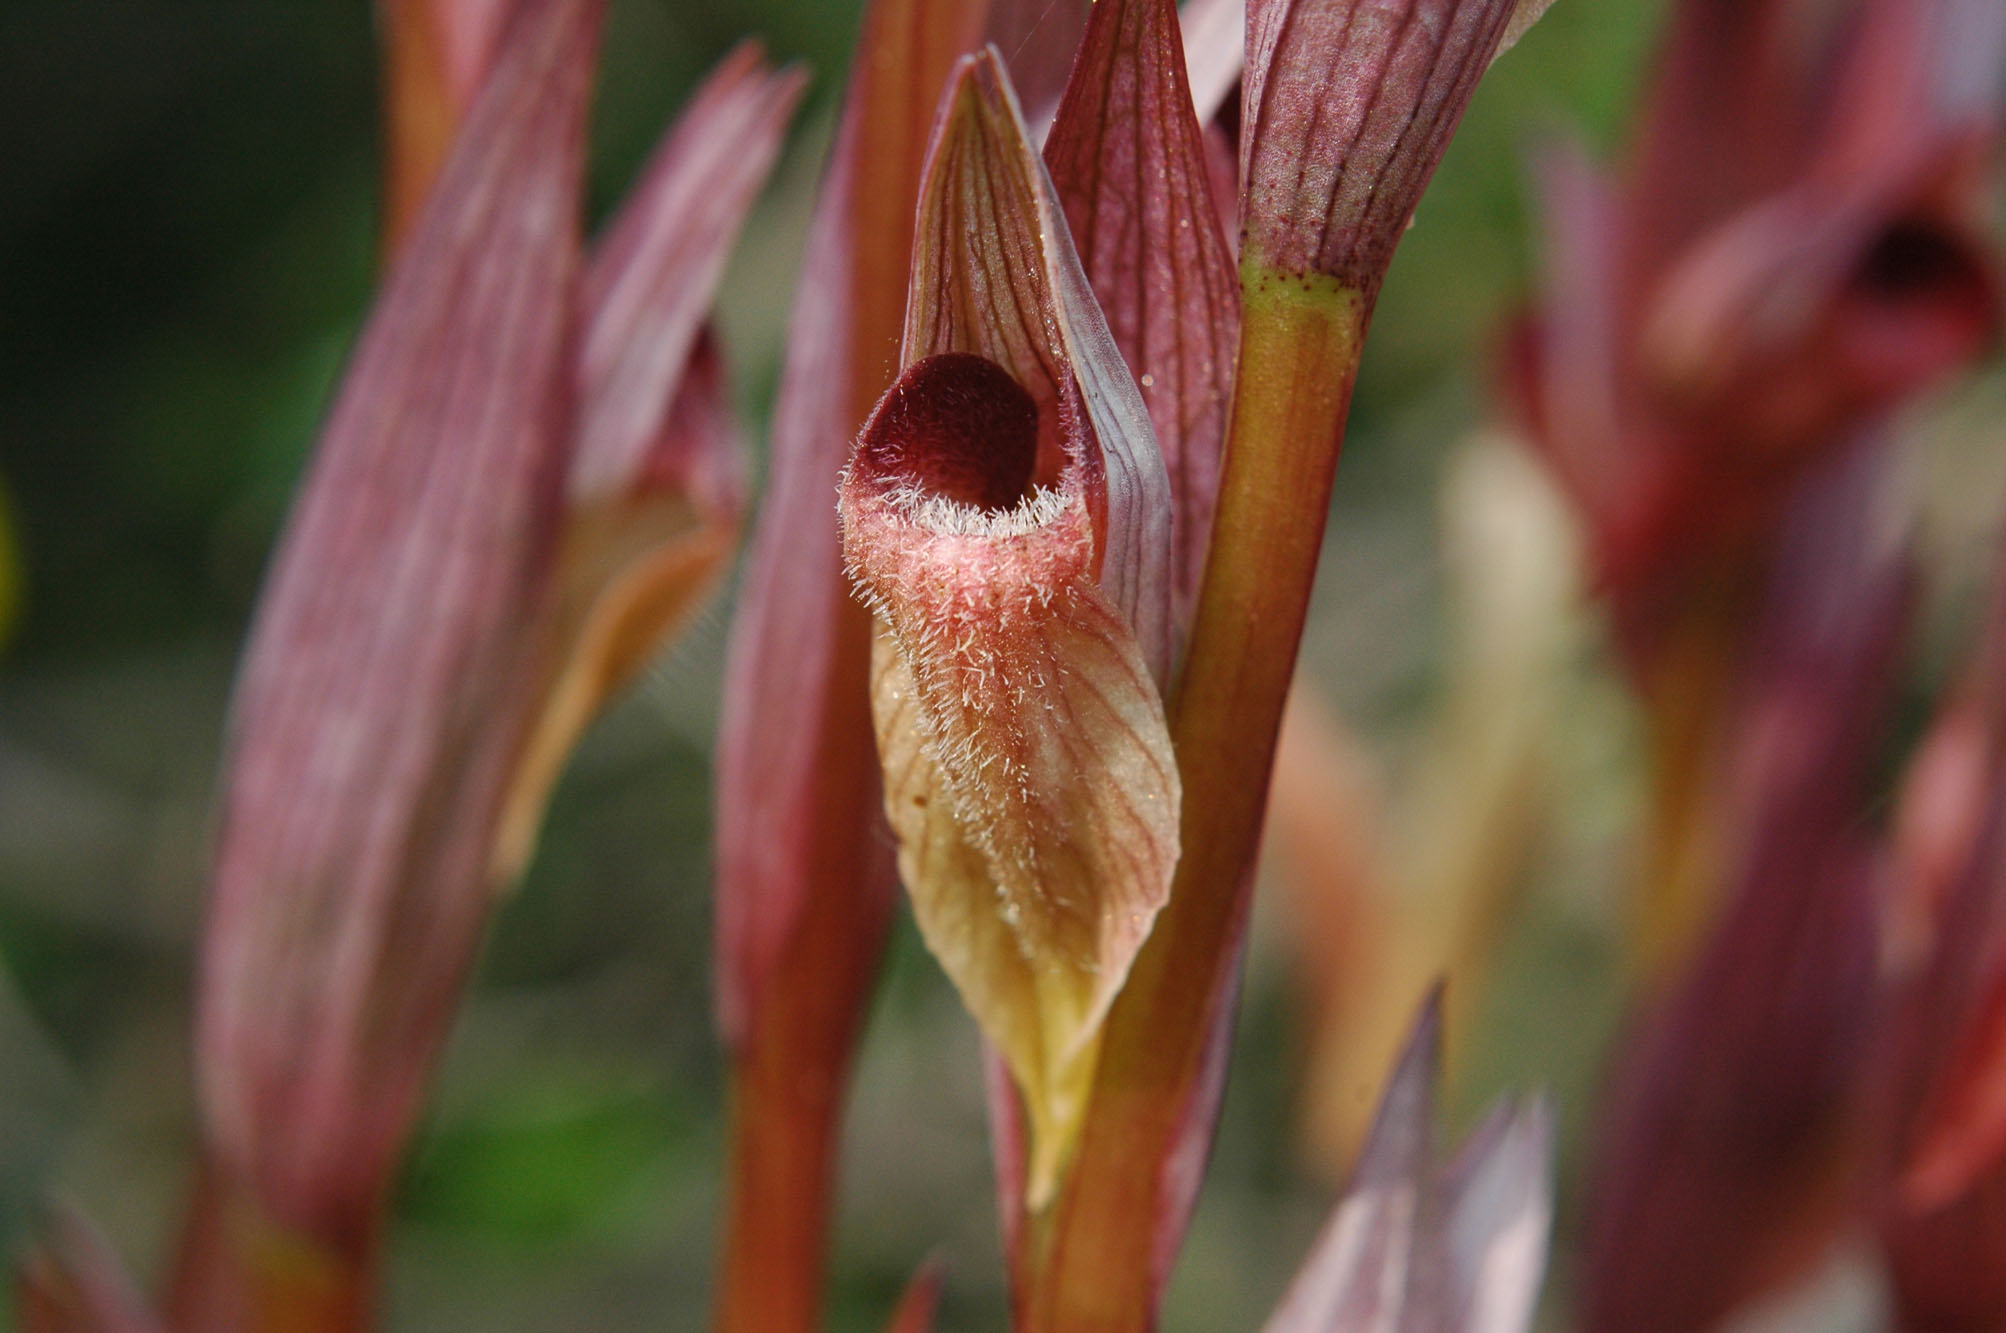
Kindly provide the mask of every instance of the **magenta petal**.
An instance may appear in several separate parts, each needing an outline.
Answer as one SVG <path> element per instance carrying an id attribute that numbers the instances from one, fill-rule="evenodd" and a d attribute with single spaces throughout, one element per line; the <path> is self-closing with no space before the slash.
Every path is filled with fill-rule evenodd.
<path id="1" fill-rule="evenodd" d="M 806 79 L 799 69 L 770 73 L 756 43 L 747 42 L 725 59 L 697 93 L 647 165 L 640 181 L 596 247 L 583 284 L 584 322 L 578 354 L 579 417 L 569 487 L 573 500 L 624 494 L 649 466 L 649 449 L 664 436 L 664 419 L 747 212 L 770 171 Z"/>
<path id="2" fill-rule="evenodd" d="M 1105 0 L 1096 7 L 1044 152 L 1083 266 L 1114 338 L 1140 386 L 1167 469 L 1175 507 L 1173 527 L 1177 624 L 1187 624 L 1202 573 L 1217 491 L 1239 336 L 1239 280 L 1211 193 L 1205 143 L 1192 104 L 1173 0 Z"/>
<path id="3" fill-rule="evenodd" d="M 1395 247 L 1477 84 L 1513 23 L 1516 0 L 1259 0 L 1249 6 L 1241 154 L 1243 253 L 1262 266 L 1285 273 L 1326 275 L 1353 291 L 1375 295 Z"/>
<path id="4" fill-rule="evenodd" d="M 198 1058 L 209 1133 L 216 1148 L 281 1223 L 327 1234 L 367 1224 L 411 1126 L 493 896 L 486 872 L 500 803 L 528 719 L 522 706 L 561 496 L 584 126 L 601 10 L 598 0 L 543 0 L 523 13 L 359 342 L 266 586 L 236 696 L 201 989 Z"/>

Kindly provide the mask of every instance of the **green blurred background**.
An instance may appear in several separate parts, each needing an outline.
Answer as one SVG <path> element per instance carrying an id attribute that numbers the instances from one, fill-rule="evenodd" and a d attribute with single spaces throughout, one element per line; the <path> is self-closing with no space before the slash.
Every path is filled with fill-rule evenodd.
<path id="1" fill-rule="evenodd" d="M 79 1200 L 147 1280 L 159 1272 L 189 1164 L 188 1002 L 221 712 L 263 563 L 372 284 L 378 216 L 376 52 L 365 3 L 9 1 L 0 14 L 0 468 L 0 1088 L 0 1253 L 17 1254 L 37 1201 L 54 1190 Z M 395 1329 L 699 1328 L 707 1308 L 723 1127 L 720 1058 L 708 1021 L 708 757 L 727 600 L 593 733 L 562 786 L 529 883 L 504 906 L 399 1201 L 387 1303 Z M 1387 283 L 1360 387 L 1305 664 L 1393 769 L 1430 707 L 1438 654 L 1436 491 L 1442 458 L 1484 408 L 1490 337 L 1529 273 L 1524 155 L 1554 133 L 1610 149 L 1641 82 L 1660 7 L 1651 0 L 1565 0 L 1487 79 Z M 902 926 L 872 1024 L 853 1110 L 834 1272 L 834 1328 L 876 1328 L 916 1262 L 937 1249 L 952 1265 L 942 1328 L 1001 1328 L 1004 1306 L 973 1031 L 908 926 Z M 856 0 L 615 0 L 595 130 L 591 207 L 602 214 L 701 72 L 747 33 L 815 71 L 814 92 L 724 285 L 723 322 L 753 440 L 768 405 L 818 161 L 856 19 Z M 1574 816 L 1506 950 L 1456 1101 L 1460 1117 L 1505 1085 L 1553 1087 L 1573 1155 L 1599 1049 L 1615 1018 L 1613 915 L 1605 902 L 1630 810 L 1628 705 L 1592 670 L 1575 709 L 1586 803 Z M 1330 1189 L 1297 1170 L 1289 1136 L 1297 1031 L 1272 941 L 1258 936 L 1219 1150 L 1168 1315 L 1171 1330 L 1256 1328 L 1328 1207 Z"/>

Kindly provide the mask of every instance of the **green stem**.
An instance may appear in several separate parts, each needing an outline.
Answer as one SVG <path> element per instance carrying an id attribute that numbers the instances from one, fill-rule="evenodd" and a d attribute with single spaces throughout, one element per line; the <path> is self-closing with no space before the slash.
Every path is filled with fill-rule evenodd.
<path id="1" fill-rule="evenodd" d="M 1147 1330 L 1154 1323 L 1158 1268 L 1181 1237 L 1160 1236 L 1162 1170 L 1184 1131 L 1217 1007 L 1228 999 L 1233 951 L 1245 921 L 1276 738 L 1307 610 L 1369 305 L 1364 295 L 1327 278 L 1281 273 L 1250 258 L 1241 266 L 1245 305 L 1236 393 L 1212 543 L 1172 723 L 1183 781 L 1182 854 L 1172 894 L 1109 1017 L 1090 1110 L 1071 1172 L 1049 1214 L 1026 1231 L 1039 1239 L 1024 1295 L 1024 1326 L 1037 1332 Z"/>

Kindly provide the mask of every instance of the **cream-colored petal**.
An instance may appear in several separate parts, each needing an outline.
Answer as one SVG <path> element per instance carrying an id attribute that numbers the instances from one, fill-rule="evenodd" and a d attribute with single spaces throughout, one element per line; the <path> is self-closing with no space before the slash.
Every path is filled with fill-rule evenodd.
<path id="1" fill-rule="evenodd" d="M 995 866 L 956 812 L 956 795 L 929 751 L 929 730 L 912 672 L 890 633 L 881 629 L 873 654 L 873 704 L 884 768 L 887 814 L 899 842 L 899 865 L 923 936 L 1016 1079 L 1033 1132 L 1026 1194 L 1034 1208 L 1048 1200 L 1083 1117 L 1098 1048 L 1099 1024 L 1139 941 L 1119 916 L 1103 912 L 1098 923 L 1053 910 L 1041 892 L 1025 897 Z M 1040 933 L 1066 937 L 1073 951 L 1037 952 L 1026 941 Z M 1162 869 L 1165 883 L 1175 856 L 1174 825 Z M 1144 851 L 1149 860 L 1162 857 L 1160 844 Z M 1098 940 L 1108 956 L 1085 953 Z"/>
<path id="2" fill-rule="evenodd" d="M 714 586 L 737 542 L 737 513 L 702 508 L 677 495 L 646 495 L 592 506 L 567 515 L 559 558 L 560 600 L 552 673 L 542 692 L 535 727 L 516 767 L 496 839 L 492 875 L 498 889 L 514 885 L 532 855 L 550 792 L 585 728 L 661 647 L 677 635 Z"/>

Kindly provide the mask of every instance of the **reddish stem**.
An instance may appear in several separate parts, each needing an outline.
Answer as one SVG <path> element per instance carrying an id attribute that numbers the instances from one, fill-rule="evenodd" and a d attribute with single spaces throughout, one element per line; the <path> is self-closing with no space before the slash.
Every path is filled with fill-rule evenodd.
<path id="1" fill-rule="evenodd" d="M 165 1304 L 165 1327 L 187 1333 L 358 1333 L 373 1326 L 381 1229 L 380 1215 L 337 1246 L 274 1223 L 245 1189 L 207 1157 L 199 1169 L 174 1262 Z"/>

